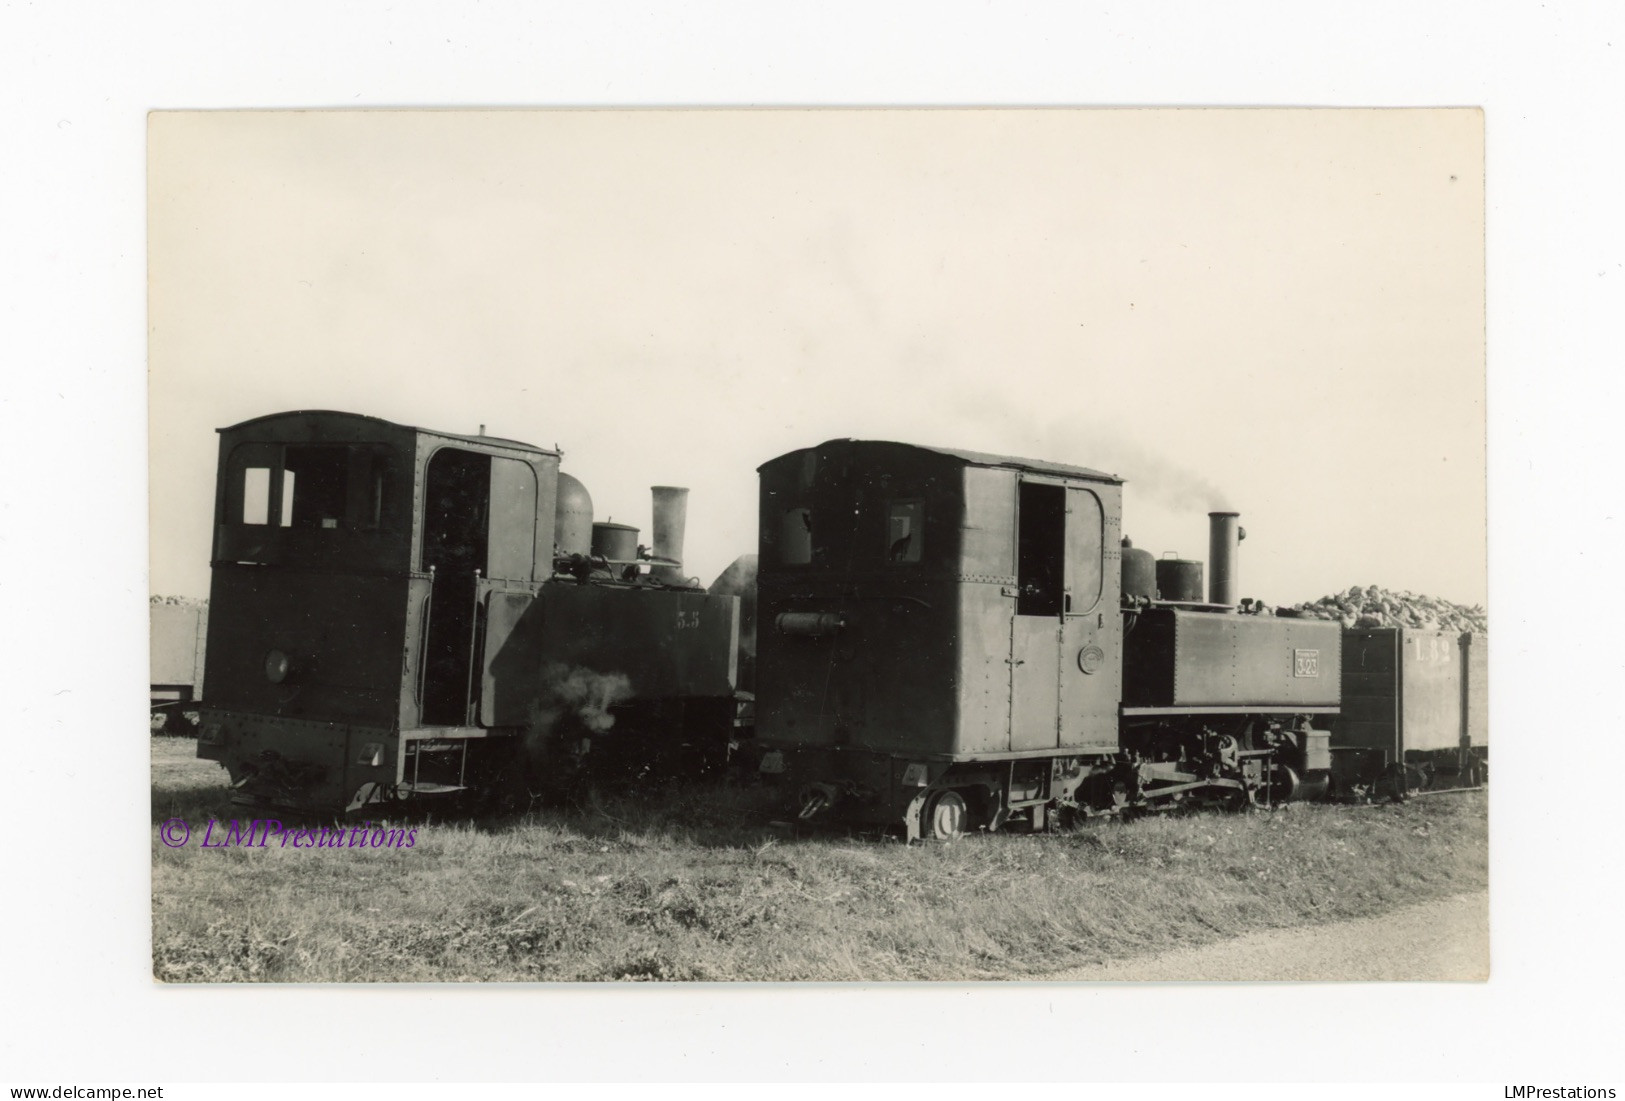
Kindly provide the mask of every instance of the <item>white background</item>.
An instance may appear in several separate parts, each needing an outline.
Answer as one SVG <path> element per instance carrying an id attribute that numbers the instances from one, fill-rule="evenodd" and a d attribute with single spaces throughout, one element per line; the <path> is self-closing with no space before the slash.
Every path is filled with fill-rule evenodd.
<path id="1" fill-rule="evenodd" d="M 1619 131 L 1625 22 L 1611 4 L 1504 7 L 1406 2 L 1315 10 L 1306 5 L 691 4 L 687 5 L 409 4 L 9 4 L 0 15 L 0 234 L 5 380 L 0 387 L 0 601 L 6 626 L 4 695 L 11 705 L 3 794 L 5 1029 L 0 1034 L 0 1071 L 10 1084 L 203 1080 L 856 1077 L 1152 1080 L 1371 1079 L 1591 1082 L 1620 1078 L 1617 797 L 1620 662 L 1613 629 L 1620 471 L 1617 320 L 1623 279 Z M 1489 249 L 1490 598 L 1494 613 L 1493 980 L 1482 986 L 776 989 L 168 989 L 150 983 L 146 743 L 138 724 L 145 672 L 145 112 L 156 107 L 596 105 L 1004 104 L 1477 105 L 1486 109 Z"/>

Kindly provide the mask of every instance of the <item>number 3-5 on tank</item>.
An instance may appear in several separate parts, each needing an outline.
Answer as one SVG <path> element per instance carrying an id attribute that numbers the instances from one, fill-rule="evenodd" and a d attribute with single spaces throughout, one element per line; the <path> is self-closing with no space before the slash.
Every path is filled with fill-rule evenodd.
<path id="1" fill-rule="evenodd" d="M 1294 649 L 1293 654 L 1293 677 L 1298 678 L 1304 678 L 1319 677 L 1319 657 L 1320 651 L 1316 649 Z"/>

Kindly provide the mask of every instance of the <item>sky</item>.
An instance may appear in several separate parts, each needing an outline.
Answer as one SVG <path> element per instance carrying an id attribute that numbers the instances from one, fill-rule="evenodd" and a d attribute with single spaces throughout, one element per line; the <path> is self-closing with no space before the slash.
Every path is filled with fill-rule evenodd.
<path id="1" fill-rule="evenodd" d="M 217 428 L 275 411 L 326 407 L 459 433 L 486 432 L 564 450 L 563 468 L 589 486 L 598 516 L 649 528 L 649 485 L 690 486 L 687 569 L 707 581 L 755 545 L 756 467 L 777 454 L 837 437 L 893 439 L 1082 464 L 1125 476 L 1124 529 L 1141 548 L 1205 559 L 1209 508 L 1241 512 L 1240 594 L 1284 605 L 1364 584 L 1486 605 L 1483 114 L 1475 110 L 738 110 L 157 112 L 148 118 L 151 591 L 206 596 Z"/>

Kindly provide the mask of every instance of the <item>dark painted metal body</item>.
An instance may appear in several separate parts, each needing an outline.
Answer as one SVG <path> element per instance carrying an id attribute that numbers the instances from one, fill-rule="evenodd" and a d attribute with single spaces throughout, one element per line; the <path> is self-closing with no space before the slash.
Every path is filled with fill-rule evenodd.
<path id="1" fill-rule="evenodd" d="M 1480 750 L 1487 761 L 1489 727 L 1488 723 L 1489 691 L 1488 634 L 1473 632 L 1461 635 L 1461 643 L 1464 653 L 1464 674 L 1466 681 L 1463 692 L 1464 704 L 1467 713 L 1466 722 L 1468 749 Z"/>
<path id="2" fill-rule="evenodd" d="M 986 466 L 961 454 L 888 443 L 834 441 L 776 459 L 762 467 L 762 530 L 758 622 L 758 736 L 766 743 L 837 747 L 955 759 L 1053 751 L 1062 746 L 1114 746 L 1119 650 L 1117 541 L 1119 481 L 1106 474 L 1045 464 Z M 1023 480 L 1091 501 L 1092 513 L 1078 512 L 1075 523 L 1092 525 L 1073 539 L 1092 548 L 1085 563 L 1068 559 L 1063 598 L 1052 614 L 1018 615 L 1015 491 Z M 779 536 L 784 516 L 806 510 L 813 518 L 808 560 L 786 561 Z M 829 635 L 799 636 L 779 630 L 775 622 L 782 613 L 838 613 L 843 626 Z M 1078 654 L 1092 647 L 1090 671 L 1079 668 Z"/>
<path id="3" fill-rule="evenodd" d="M 1346 630 L 1344 637 L 1343 672 L 1345 696 L 1341 717 L 1333 727 L 1333 752 L 1340 786 L 1370 788 L 1391 775 L 1402 783 L 1399 793 L 1411 788 L 1472 786 L 1483 781 L 1487 772 L 1487 641 L 1484 635 L 1409 628 L 1363 628 Z"/>
<path id="4" fill-rule="evenodd" d="M 1157 599 L 1156 558 L 1148 551 L 1133 547 L 1125 540 L 1121 552 L 1122 597 L 1129 599 L 1137 598 L 1149 601 Z"/>
<path id="5" fill-rule="evenodd" d="M 1203 583 L 1203 564 L 1199 561 L 1170 558 L 1156 560 L 1155 568 L 1159 600 L 1186 603 L 1202 603 L 1205 598 Z"/>
<path id="6" fill-rule="evenodd" d="M 302 412 L 261 418 L 221 431 L 216 536 L 199 756 L 223 762 L 245 797 L 331 812 L 393 795 L 477 788 L 512 780 L 522 735 L 593 706 L 610 716 L 664 713 L 693 701 L 726 718 L 732 707 L 737 638 L 737 600 L 643 581 L 627 585 L 603 576 L 561 578 L 554 573 L 558 454 L 513 441 L 437 433 L 344 413 Z"/>
<path id="7" fill-rule="evenodd" d="M 1237 604 L 1239 600 L 1237 562 L 1238 545 L 1242 535 L 1237 512 L 1209 512 L 1210 533 L 1208 568 L 1209 603 L 1228 606 Z"/>
<path id="8" fill-rule="evenodd" d="M 560 555 L 589 555 L 592 551 L 593 507 L 591 497 L 586 488 L 578 479 L 561 471 L 557 480 L 557 499 L 555 509 L 555 543 Z"/>
<path id="9" fill-rule="evenodd" d="M 1340 703 L 1341 628 L 1332 622 L 1155 607 L 1139 615 L 1126 640 L 1127 653 L 1124 704 L 1129 707 L 1190 707 L 1238 706 L 1305 713 L 1336 709 Z"/>
<path id="10" fill-rule="evenodd" d="M 635 560 L 640 530 L 634 526 L 609 522 L 600 522 L 592 524 L 592 553 L 614 562 L 629 562 Z"/>
<path id="11" fill-rule="evenodd" d="M 489 593 L 483 678 L 478 696 L 479 724 L 496 727 L 525 725 L 533 708 L 548 703 L 548 686 L 537 671 L 562 668 L 627 678 L 628 699 L 731 698 L 737 678 L 738 601 L 697 590 L 559 583 L 546 584 L 536 591 L 506 591 Z"/>
<path id="12" fill-rule="evenodd" d="M 805 818 L 832 807 L 849 821 L 904 825 L 911 837 L 961 816 L 992 829 L 1016 822 L 1043 829 L 1053 814 L 1195 796 L 1248 800 L 1288 798 L 1325 780 L 1327 734 L 1310 729 L 1307 715 L 1335 710 L 1338 702 L 1338 627 L 1240 616 L 1229 610 L 1185 611 L 1120 599 L 1120 479 L 1096 471 L 1042 462 L 881 442 L 838 440 L 778 457 L 761 467 L 757 729 L 766 773 L 785 773 Z M 1125 696 L 1125 618 L 1132 620 L 1150 665 Z M 1193 579 L 1192 601 L 1201 601 L 1198 563 Z"/>

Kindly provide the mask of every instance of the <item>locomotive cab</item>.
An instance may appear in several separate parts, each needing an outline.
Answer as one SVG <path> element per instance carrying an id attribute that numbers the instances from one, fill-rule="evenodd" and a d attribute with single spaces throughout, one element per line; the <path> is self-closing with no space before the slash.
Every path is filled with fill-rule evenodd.
<path id="1" fill-rule="evenodd" d="M 839 803 L 849 817 L 876 823 L 905 822 L 913 834 L 933 813 L 995 827 L 1014 815 L 1042 819 L 1057 774 L 1081 775 L 1075 756 L 1116 752 L 1122 652 L 1118 557 L 1120 479 L 1098 471 L 1021 459 L 884 442 L 837 440 L 782 456 L 761 467 L 757 740 L 768 750 L 763 767 L 788 772 L 807 816 Z"/>
<path id="2" fill-rule="evenodd" d="M 272 415 L 221 430 L 206 674 L 210 687 L 201 714 L 199 756 L 223 762 L 242 796 L 256 802 L 333 807 L 403 784 L 427 791 L 460 787 L 466 774 L 431 765 L 432 781 L 422 774 L 442 742 L 470 737 L 470 678 L 481 590 L 499 584 L 531 585 L 550 574 L 556 453 L 509 441 L 429 432 L 363 416 L 321 411 Z M 412 778 L 401 777 L 403 761 L 412 765 Z"/>

